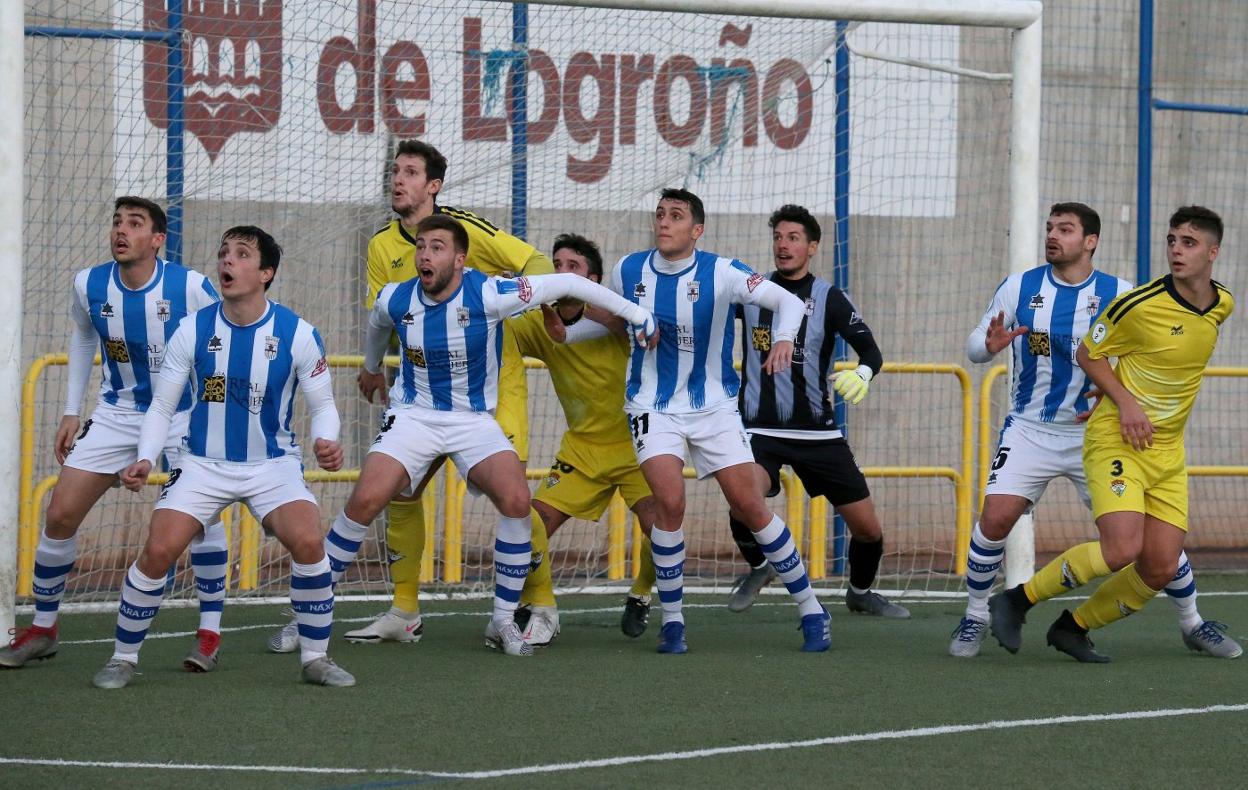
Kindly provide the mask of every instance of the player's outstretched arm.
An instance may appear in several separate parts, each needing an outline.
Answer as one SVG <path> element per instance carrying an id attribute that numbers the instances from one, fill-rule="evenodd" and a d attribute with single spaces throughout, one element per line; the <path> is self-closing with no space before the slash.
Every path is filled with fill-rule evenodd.
<path id="1" fill-rule="evenodd" d="M 1092 357 L 1086 345 L 1080 344 L 1076 353 L 1076 360 L 1096 389 L 1112 400 L 1118 408 L 1121 434 L 1123 441 L 1139 451 L 1152 446 L 1153 425 L 1134 396 L 1116 377 L 1109 359 L 1105 357 Z"/>
<path id="2" fill-rule="evenodd" d="M 95 354 L 98 347 L 98 339 L 85 306 L 85 280 L 81 274 L 76 278 L 71 299 L 70 315 L 73 326 L 69 343 L 66 394 L 63 415 L 54 440 L 54 451 L 58 464 L 63 464 L 74 443 L 79 427 L 80 411 L 90 379 Z"/>
<path id="3" fill-rule="evenodd" d="M 1018 292 L 1021 280 L 1017 275 L 1011 275 L 999 286 L 980 322 L 969 335 L 966 344 L 966 353 L 969 360 L 976 363 L 984 363 L 989 361 L 999 352 L 1010 345 L 1015 338 L 1030 330 L 1025 326 L 1016 326 L 1017 318 L 1015 310 L 1018 300 Z"/>
<path id="4" fill-rule="evenodd" d="M 657 330 L 653 316 L 647 310 L 604 287 L 576 274 L 564 273 L 521 278 L 514 281 L 501 281 L 498 293 L 500 298 L 496 309 L 502 315 L 508 315 L 535 304 L 548 304 L 563 298 L 572 298 L 600 308 L 623 319 L 628 323 L 636 341 L 640 345 L 652 348 L 657 341 Z"/>

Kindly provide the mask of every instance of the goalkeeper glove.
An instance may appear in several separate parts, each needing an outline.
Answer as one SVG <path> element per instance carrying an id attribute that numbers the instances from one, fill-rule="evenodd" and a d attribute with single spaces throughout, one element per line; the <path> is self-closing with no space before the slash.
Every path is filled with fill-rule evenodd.
<path id="1" fill-rule="evenodd" d="M 835 392 L 851 405 L 857 405 L 865 398 L 868 393 L 870 381 L 873 375 L 871 368 L 865 365 L 860 365 L 854 370 L 835 373 L 831 378 Z"/>

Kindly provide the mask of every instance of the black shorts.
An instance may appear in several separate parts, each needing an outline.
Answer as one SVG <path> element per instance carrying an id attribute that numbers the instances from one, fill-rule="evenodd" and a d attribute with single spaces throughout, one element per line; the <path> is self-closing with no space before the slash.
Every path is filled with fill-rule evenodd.
<path id="1" fill-rule="evenodd" d="M 771 487 L 767 496 L 776 496 L 781 489 L 779 474 L 782 466 L 787 465 L 791 467 L 810 497 L 823 496 L 834 506 L 842 506 L 863 500 L 871 495 L 865 478 L 858 466 L 845 438 L 821 440 L 799 440 L 752 434 L 751 445 L 755 461 L 768 472 Z"/>

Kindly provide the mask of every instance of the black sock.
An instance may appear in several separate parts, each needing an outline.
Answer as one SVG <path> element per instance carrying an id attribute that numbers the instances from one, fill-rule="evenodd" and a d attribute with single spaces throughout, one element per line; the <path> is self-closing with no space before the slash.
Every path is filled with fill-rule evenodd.
<path id="1" fill-rule="evenodd" d="M 752 569 L 759 567 L 767 562 L 766 556 L 756 541 L 753 533 L 746 524 L 730 516 L 730 525 L 733 537 L 742 556 Z"/>
<path id="2" fill-rule="evenodd" d="M 869 589 L 874 584 L 883 552 L 883 538 L 874 542 L 864 542 L 852 537 L 848 546 L 847 557 L 850 568 L 850 585 L 860 590 Z"/>
<path id="3" fill-rule="evenodd" d="M 1006 590 L 1005 594 L 1011 602 L 1025 610 L 1029 610 L 1034 605 L 1030 600 L 1024 590 L 1024 586 L 1021 584 Z"/>

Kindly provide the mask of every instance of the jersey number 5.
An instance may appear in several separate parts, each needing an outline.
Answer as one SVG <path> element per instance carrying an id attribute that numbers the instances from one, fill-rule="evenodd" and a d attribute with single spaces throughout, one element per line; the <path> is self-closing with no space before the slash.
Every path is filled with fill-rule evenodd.
<path id="1" fill-rule="evenodd" d="M 1000 470 L 1006 463 L 1011 448 L 1002 445 L 991 466 L 991 470 L 994 471 Z"/>

